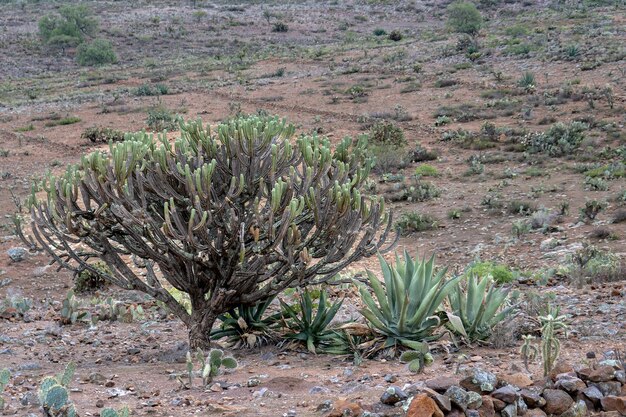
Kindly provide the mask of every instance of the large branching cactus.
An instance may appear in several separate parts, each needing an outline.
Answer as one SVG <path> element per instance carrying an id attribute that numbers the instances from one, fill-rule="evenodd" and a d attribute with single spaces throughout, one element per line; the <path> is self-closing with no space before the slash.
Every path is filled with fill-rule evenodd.
<path id="1" fill-rule="evenodd" d="M 33 237 L 22 237 L 43 248 L 62 266 L 75 270 L 88 270 L 123 288 L 142 291 L 165 303 L 188 327 L 192 347 L 208 347 L 211 328 L 217 316 L 240 304 L 252 304 L 277 294 L 287 288 L 324 283 L 349 264 L 381 250 L 388 236 L 391 222 L 381 199 L 363 194 L 361 189 L 374 162 L 366 156 L 364 139 L 355 140 L 345 139 L 332 150 L 328 139 L 315 136 L 294 137 L 294 126 L 275 118 L 250 117 L 233 120 L 212 130 L 198 121 L 180 122 L 181 134 L 172 144 L 163 133 L 156 138 L 144 132 L 126 135 L 125 141 L 109 145 L 109 152 L 97 151 L 83 157 L 80 164 L 69 167 L 61 177 L 50 175 L 34 187 L 28 202 Z M 165 282 L 190 296 L 192 310 L 189 314 L 164 287 Z M 101 258 L 110 269 L 108 273 L 94 267 L 91 258 Z"/>

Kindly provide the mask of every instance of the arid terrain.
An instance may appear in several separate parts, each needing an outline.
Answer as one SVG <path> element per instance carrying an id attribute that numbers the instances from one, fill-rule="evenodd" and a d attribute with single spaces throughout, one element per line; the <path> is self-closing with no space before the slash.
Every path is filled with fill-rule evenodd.
<path id="1" fill-rule="evenodd" d="M 324 414 L 324 402 L 346 398 L 382 415 L 403 415 L 403 408 L 380 405 L 378 399 L 389 385 L 419 384 L 438 375 L 459 375 L 477 365 L 502 375 L 525 370 L 519 352 L 523 334 L 539 334 L 539 317 L 551 303 L 565 315 L 569 331 L 561 336 L 561 358 L 578 365 L 626 351 L 626 10 L 623 2 L 487 1 L 477 4 L 484 21 L 477 36 L 454 33 L 446 23 L 448 2 L 397 1 L 249 2 L 84 1 L 99 23 L 98 36 L 111 42 L 118 62 L 103 66 L 78 66 L 75 46 L 61 49 L 42 43 L 37 29 L 40 17 L 59 8 L 57 1 L 0 1 L 0 368 L 10 368 L 13 379 L 4 392 L 6 415 L 40 415 L 39 406 L 30 400 L 43 376 L 58 374 L 70 360 L 78 364 L 70 395 L 81 416 L 96 416 L 102 408 L 127 405 L 134 415 L 318 416 Z M 377 128 L 390 124 L 403 133 L 406 143 L 392 150 L 379 146 L 369 191 L 384 196 L 396 220 L 405 220 L 397 248 L 422 256 L 436 253 L 437 264 L 459 274 L 473 261 L 502 266 L 511 277 L 518 314 L 484 343 L 457 346 L 448 335 L 431 344 L 434 363 L 417 375 L 396 359 L 373 355 L 356 367 L 352 357 L 310 353 L 303 347 L 279 342 L 259 348 L 230 350 L 240 366 L 215 378 L 222 386 L 182 388 L 176 376 L 186 374 L 187 334 L 182 324 L 145 295 L 109 287 L 76 296 L 86 312 L 108 297 L 128 305 L 142 306 L 145 315 L 127 320 L 60 325 L 61 304 L 73 285 L 72 272 L 57 269 L 43 252 L 31 251 L 13 260 L 10 249 L 27 246 L 15 235 L 12 218 L 34 181 L 48 171 L 61 172 L 87 152 L 108 147 L 104 142 L 93 143 L 82 134 L 94 127 L 130 132 L 158 128 L 151 118 L 157 111 L 214 124 L 240 114 L 278 115 L 296 124 L 298 132 L 328 136 L 334 144 L 345 136 L 374 135 Z M 345 284 L 330 294 L 348 296 L 335 321 L 362 320 L 359 292 Z M 562 128 L 581 136 L 575 147 L 553 151 L 535 144 Z M 352 265 L 342 276 L 362 276 L 365 269 L 380 271 L 376 257 Z M 537 382 L 543 377 L 540 359 L 530 364 L 530 374 Z M 33 305 L 21 313 L 14 303 L 27 298 Z M 594 262 L 576 261 L 589 252 Z"/>

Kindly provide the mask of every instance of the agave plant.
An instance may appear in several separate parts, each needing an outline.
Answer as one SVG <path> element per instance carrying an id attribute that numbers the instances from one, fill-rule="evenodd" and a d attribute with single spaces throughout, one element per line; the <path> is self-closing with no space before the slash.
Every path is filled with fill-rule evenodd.
<path id="1" fill-rule="evenodd" d="M 251 306 L 241 305 L 225 314 L 219 316 L 221 322 L 220 328 L 211 332 L 211 340 L 218 340 L 226 337 L 229 344 L 232 348 L 252 347 L 264 345 L 274 338 L 272 330 L 280 321 L 282 314 L 279 312 L 263 317 L 275 297 L 271 297 L 263 301 Z"/>
<path id="2" fill-rule="evenodd" d="M 412 259 L 406 250 L 402 260 L 397 255 L 395 265 L 390 265 L 379 254 L 379 258 L 384 280 L 384 286 L 372 271 L 367 271 L 369 284 L 374 293 L 376 302 L 365 286 L 361 286 L 360 292 L 366 308 L 360 309 L 361 313 L 377 331 L 387 337 L 383 348 L 395 347 L 399 344 L 414 350 L 420 351 L 423 347 L 421 342 L 436 339 L 434 332 L 441 324 L 441 320 L 436 313 L 445 298 L 457 285 L 461 277 L 445 279 L 447 267 L 435 272 L 434 261 L 434 255 L 428 260 Z"/>
<path id="3" fill-rule="evenodd" d="M 491 276 L 487 275 L 480 280 L 472 274 L 470 274 L 465 288 L 459 285 L 447 296 L 452 311 L 447 314 L 452 330 L 470 342 L 488 340 L 494 327 L 512 313 L 514 306 L 505 306 L 511 289 L 504 289 L 495 285 Z"/>
<path id="4" fill-rule="evenodd" d="M 343 303 L 343 299 L 329 305 L 327 301 L 328 297 L 326 291 L 321 291 L 317 310 L 314 315 L 313 299 L 309 290 L 306 290 L 300 294 L 299 309 L 280 300 L 281 305 L 286 327 L 291 331 L 284 336 L 288 339 L 293 339 L 306 344 L 308 350 L 313 353 L 316 353 L 316 346 L 325 343 L 331 343 L 337 334 L 327 328 L 330 323 Z"/>

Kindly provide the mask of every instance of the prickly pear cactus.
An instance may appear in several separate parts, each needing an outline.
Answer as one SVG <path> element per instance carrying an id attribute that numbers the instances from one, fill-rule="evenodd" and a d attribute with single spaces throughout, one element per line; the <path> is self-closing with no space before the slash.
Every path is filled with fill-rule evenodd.
<path id="1" fill-rule="evenodd" d="M 0 372 L 0 394 L 3 392 L 10 379 L 10 371 L 6 368 L 1 371 Z M 5 402 L 3 398 L 3 397 L 0 396 L 0 409 L 1 411 L 4 407 Z"/>

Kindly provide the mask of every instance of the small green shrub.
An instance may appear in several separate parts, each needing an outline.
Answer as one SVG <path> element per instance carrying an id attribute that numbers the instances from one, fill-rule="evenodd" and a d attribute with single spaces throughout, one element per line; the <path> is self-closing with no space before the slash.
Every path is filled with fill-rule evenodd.
<path id="1" fill-rule="evenodd" d="M 493 262 L 483 261 L 475 262 L 470 265 L 466 273 L 467 277 L 473 275 L 479 277 L 491 276 L 496 283 L 501 284 L 511 283 L 515 279 L 514 273 L 506 264 L 494 264 Z"/>
<path id="2" fill-rule="evenodd" d="M 463 1 L 459 1 L 449 5 L 447 9 L 448 17 L 448 25 L 454 32 L 461 33 L 465 33 L 471 35 L 476 35 L 480 30 L 482 26 L 482 16 L 474 4 L 470 2 Z"/>
<path id="3" fill-rule="evenodd" d="M 87 269 L 85 269 L 74 275 L 74 291 L 77 293 L 89 292 L 101 289 L 106 286 L 107 282 L 102 276 Z M 104 262 L 96 262 L 93 266 L 93 268 L 106 274 L 111 274 L 110 270 Z"/>
<path id="4" fill-rule="evenodd" d="M 77 123 L 81 121 L 81 118 L 76 116 L 66 116 L 68 117 L 61 118 L 57 120 L 53 120 L 46 123 L 45 124 L 46 127 L 52 127 L 62 125 L 68 125 Z"/>
<path id="5" fill-rule="evenodd" d="M 162 104 L 160 104 L 153 107 L 148 110 L 148 117 L 146 122 L 148 127 L 155 132 L 159 132 L 165 130 L 172 130 L 176 128 L 177 124 L 177 117 L 168 109 Z"/>
<path id="6" fill-rule="evenodd" d="M 283 33 L 288 32 L 289 28 L 288 25 L 282 22 L 275 22 L 272 28 L 272 32 Z"/>
<path id="7" fill-rule="evenodd" d="M 102 142 L 107 143 L 110 141 L 116 142 L 124 140 L 124 132 L 121 131 L 103 127 L 91 127 L 86 129 L 81 135 L 81 138 L 90 140 L 91 142 L 96 143 Z"/>
<path id="8" fill-rule="evenodd" d="M 369 135 L 369 142 L 375 145 L 382 145 L 397 148 L 404 147 L 407 143 L 402 129 L 391 122 L 379 122 L 371 127 Z"/>
<path id="9" fill-rule="evenodd" d="M 111 64 L 117 62 L 117 57 L 110 41 L 103 39 L 96 39 L 91 42 L 82 44 L 77 48 L 76 57 L 78 64 L 82 66 L 97 66 Z"/>
<path id="10" fill-rule="evenodd" d="M 378 37 L 386 35 L 387 33 L 384 29 L 380 28 L 376 28 L 375 30 L 374 28 L 373 34 Z"/>
<path id="11" fill-rule="evenodd" d="M 519 215 L 517 214 L 528 216 L 532 214 L 533 212 L 537 211 L 537 206 L 535 203 L 528 201 L 513 200 L 508 204 L 507 209 L 507 213 L 514 215 Z"/>
<path id="12" fill-rule="evenodd" d="M 98 24 L 97 20 L 92 16 L 92 12 L 87 6 L 82 4 L 74 5 L 67 4 L 60 7 L 57 14 L 48 14 L 42 17 L 38 23 L 39 35 L 43 42 L 52 45 L 57 45 L 75 46 L 82 42 L 86 36 L 93 36 L 97 30 Z"/>
<path id="13" fill-rule="evenodd" d="M 608 206 L 607 202 L 603 201 L 599 201 L 594 199 L 595 200 L 587 200 L 584 206 L 580 210 L 580 219 L 583 221 L 593 221 L 601 211 L 603 211 Z"/>
<path id="14" fill-rule="evenodd" d="M 407 236 L 413 233 L 434 229 L 438 226 L 438 222 L 430 215 L 420 213 L 415 211 L 416 212 L 403 213 L 395 224 L 395 226 L 401 236 Z"/>
<path id="15" fill-rule="evenodd" d="M 391 31 L 388 36 L 389 40 L 396 42 L 397 42 L 403 39 L 403 35 L 400 31 L 396 30 Z"/>
<path id="16" fill-rule="evenodd" d="M 532 72 L 526 71 L 518 81 L 518 86 L 523 87 L 526 91 L 530 91 L 535 89 L 536 84 L 536 80 L 534 75 Z"/>
<path id="17" fill-rule="evenodd" d="M 422 176 L 429 177 L 427 176 L 435 177 L 440 176 L 439 172 L 436 167 L 433 166 L 429 164 L 420 164 L 415 170 L 415 175 L 418 176 Z"/>
<path id="18" fill-rule="evenodd" d="M 167 86 L 161 83 L 153 85 L 147 84 L 143 84 L 137 88 L 133 93 L 137 96 L 152 96 L 167 95 L 169 91 Z"/>
<path id="19" fill-rule="evenodd" d="M 557 157 L 570 154 L 577 149 L 585 137 L 584 132 L 589 129 L 588 125 L 584 123 L 574 121 L 567 125 L 561 123 L 557 123 L 551 126 L 546 132 L 527 135 L 523 140 L 523 144 L 530 153 L 545 153 L 550 156 Z"/>

